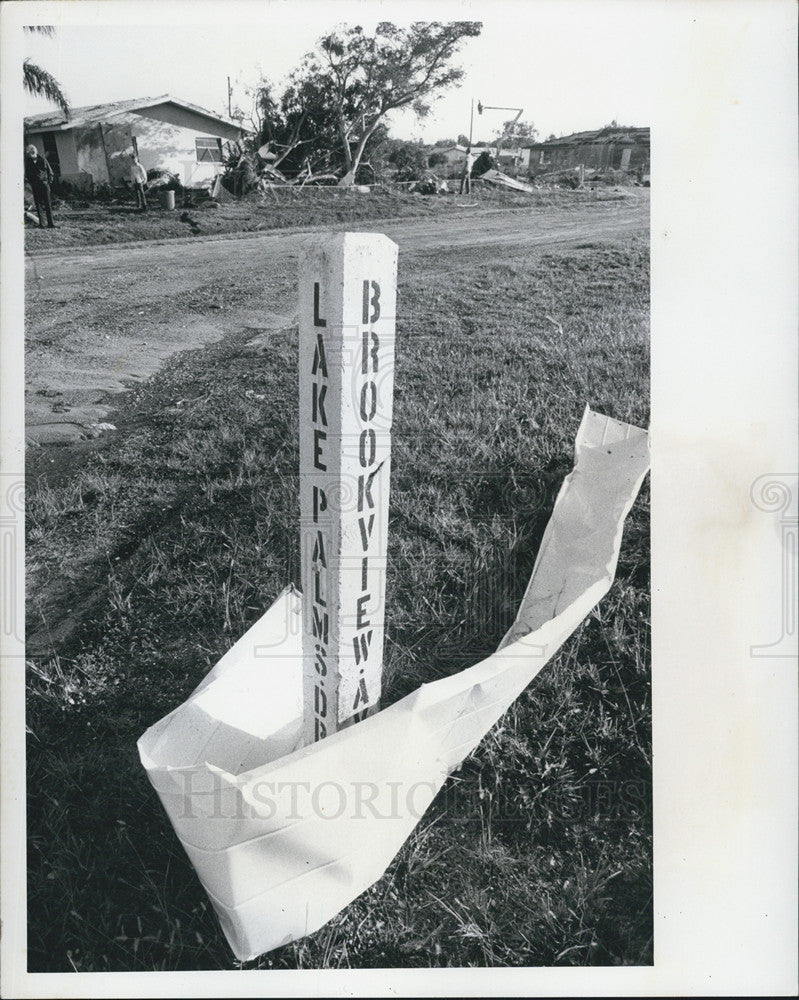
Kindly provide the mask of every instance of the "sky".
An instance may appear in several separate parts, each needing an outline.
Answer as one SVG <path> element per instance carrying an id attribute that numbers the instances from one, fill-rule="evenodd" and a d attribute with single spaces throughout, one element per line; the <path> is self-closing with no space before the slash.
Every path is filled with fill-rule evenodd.
<path id="1" fill-rule="evenodd" d="M 279 85 L 325 32 L 340 24 L 361 24 L 368 32 L 382 19 L 401 24 L 417 20 L 481 20 L 484 26 L 480 37 L 467 40 L 455 62 L 466 71 L 461 86 L 445 92 L 422 122 L 408 111 L 388 119 L 394 136 L 434 141 L 468 134 L 471 102 L 523 109 L 522 118 L 535 124 L 540 138 L 601 127 L 613 120 L 629 125 L 651 124 L 651 67 L 666 0 L 509 0 L 487 4 L 470 0 L 405 0 L 400 5 L 390 0 L 246 0 L 184 4 L 183 0 L 92 0 L 56 1 L 24 4 L 30 23 L 52 23 L 56 30 L 53 38 L 25 33 L 22 43 L 24 54 L 56 76 L 74 107 L 112 101 L 168 94 L 220 113 L 227 113 L 227 77 L 231 79 L 234 106 L 249 107 L 248 91 L 264 76 Z M 475 112 L 474 141 L 492 136 L 503 121 L 516 113 L 485 110 L 482 117 Z M 52 109 L 46 102 L 25 99 L 25 115 Z"/>

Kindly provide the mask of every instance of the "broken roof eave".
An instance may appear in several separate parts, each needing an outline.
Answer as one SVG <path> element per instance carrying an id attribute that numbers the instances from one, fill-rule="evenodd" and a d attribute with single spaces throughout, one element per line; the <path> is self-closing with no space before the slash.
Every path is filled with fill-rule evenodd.
<path id="1" fill-rule="evenodd" d="M 590 145 L 609 144 L 613 143 L 635 145 L 648 145 L 650 138 L 650 128 L 646 126 L 632 126 L 609 129 L 602 129 L 591 132 L 581 132 L 536 143 L 528 147 L 538 151 L 566 147 L 572 148 L 584 145 Z"/>
<path id="2" fill-rule="evenodd" d="M 105 105 L 95 105 L 76 109 L 76 113 L 68 119 L 58 112 L 29 117 L 30 124 L 25 123 L 24 130 L 26 134 L 35 134 L 47 131 L 66 131 L 72 128 L 98 124 L 105 119 L 129 113 L 141 113 L 149 108 L 170 104 L 191 112 L 216 124 L 220 123 L 243 132 L 248 131 L 238 122 L 168 95 L 154 98 L 149 98 L 128 102 L 111 102 Z"/>

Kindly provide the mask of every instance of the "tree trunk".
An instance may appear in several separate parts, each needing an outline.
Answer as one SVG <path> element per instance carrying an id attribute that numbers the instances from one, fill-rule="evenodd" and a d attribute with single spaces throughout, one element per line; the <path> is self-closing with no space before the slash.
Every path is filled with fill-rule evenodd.
<path id="1" fill-rule="evenodd" d="M 353 182 L 355 170 L 353 168 L 353 159 L 346 128 L 346 124 L 342 114 L 339 114 L 338 121 L 339 129 L 342 139 L 344 159 L 346 168 L 344 177 L 339 182 L 339 186 L 350 186 Z"/>
<path id="2" fill-rule="evenodd" d="M 380 122 L 380 118 L 377 118 L 364 134 L 359 141 L 356 148 L 355 154 L 353 155 L 347 143 L 346 150 L 348 154 L 347 171 L 340 181 L 338 186 L 346 187 L 351 186 L 355 183 L 355 179 L 366 144 Z"/>

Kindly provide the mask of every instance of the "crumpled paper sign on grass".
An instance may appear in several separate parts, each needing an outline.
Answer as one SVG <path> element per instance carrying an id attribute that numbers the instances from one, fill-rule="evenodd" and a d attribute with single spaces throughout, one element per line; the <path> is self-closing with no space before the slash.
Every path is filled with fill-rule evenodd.
<path id="1" fill-rule="evenodd" d="M 615 575 L 624 521 L 649 466 L 649 433 L 586 409 L 577 437 L 575 466 L 562 485 L 516 620 L 495 654 L 462 672 L 428 684 L 371 717 L 310 746 L 301 747 L 302 711 L 301 593 L 289 587 L 260 620 L 219 661 L 185 703 L 147 730 L 138 743 L 142 763 L 215 909 L 232 951 L 244 961 L 315 931 L 381 877 L 452 770 L 460 764 L 608 590 Z"/>

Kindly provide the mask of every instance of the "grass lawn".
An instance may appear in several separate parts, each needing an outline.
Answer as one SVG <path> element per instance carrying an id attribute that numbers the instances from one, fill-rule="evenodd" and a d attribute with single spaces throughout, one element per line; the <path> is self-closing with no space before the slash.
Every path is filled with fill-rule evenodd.
<path id="1" fill-rule="evenodd" d="M 27 532 L 29 626 L 53 629 L 53 642 L 28 663 L 29 971 L 120 971 L 236 968 L 207 899 L 140 765 L 135 744 L 146 727 L 180 703 L 226 650 L 298 574 L 297 328 L 232 334 L 213 346 L 175 356 L 150 380 L 124 396 L 114 421 L 121 430 L 75 462 L 48 475 L 29 470 Z M 521 600 L 557 490 L 573 464 L 573 441 L 584 405 L 645 427 L 649 419 L 649 254 L 645 241 L 586 244 L 541 256 L 510 253 L 504 263 L 468 261 L 444 278 L 400 258 L 384 704 L 494 651 Z M 608 595 L 446 785 L 383 878 L 319 932 L 246 965 L 255 968 L 647 964 L 652 962 L 652 888 L 648 486 L 646 482 L 627 522 L 616 583 Z M 283 276 L 280 288 L 252 286 L 253 308 L 295 295 L 294 275 Z"/>

